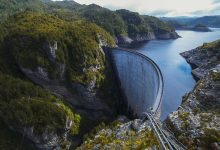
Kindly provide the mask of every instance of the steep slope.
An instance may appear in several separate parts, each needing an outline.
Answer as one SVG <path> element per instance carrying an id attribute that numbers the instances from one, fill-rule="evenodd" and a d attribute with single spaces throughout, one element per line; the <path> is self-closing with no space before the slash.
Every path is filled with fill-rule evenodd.
<path id="1" fill-rule="evenodd" d="M 95 23 L 103 28 L 107 31 L 112 35 L 116 36 L 121 34 L 125 34 L 127 31 L 127 29 L 124 22 L 120 16 L 119 16 L 114 12 L 110 10 L 99 6 L 94 4 L 93 4 L 86 6 L 82 6 L 82 7 L 77 9 L 77 10 L 81 16 L 82 16 L 88 20 Z"/>
<path id="2" fill-rule="evenodd" d="M 9 129 L 15 131 L 19 133 L 24 137 L 31 141 L 38 148 L 50 149 L 53 147 L 57 148 L 62 147 L 71 146 L 67 136 L 71 135 L 72 136 L 78 133 L 79 126 L 80 120 L 80 116 L 74 114 L 72 110 L 60 100 L 41 88 L 29 82 L 0 73 L 0 117 L 3 122 L 7 127 L 3 126 L 0 132 L 5 132 Z M 25 145 L 21 140 L 20 146 Z M 4 148 L 8 149 L 7 143 Z M 2 127 L 2 121 L 1 124 Z"/>
<path id="3" fill-rule="evenodd" d="M 172 27 L 155 17 L 148 16 L 144 16 L 140 15 L 137 13 L 126 10 L 118 10 L 114 12 L 96 5 L 92 4 L 93 5 L 84 6 L 76 10 L 84 17 L 84 18 L 97 24 L 102 27 L 112 35 L 116 38 L 116 42 L 121 46 L 127 46 L 133 42 L 139 42 L 146 41 L 158 38 L 159 39 L 174 39 L 179 37 Z"/>
<path id="4" fill-rule="evenodd" d="M 109 79 L 110 73 L 107 66 L 104 53 L 101 46 L 114 46 L 114 41 L 109 34 L 108 34 L 103 30 L 95 25 L 84 21 L 66 22 L 55 17 L 43 14 L 29 13 L 19 14 L 13 17 L 9 23 L 6 23 L 9 28 L 8 33 L 4 38 L 5 47 L 10 50 L 17 64 L 24 74 L 32 80 L 58 95 L 62 97 L 67 97 L 68 101 L 80 108 L 81 107 L 103 111 L 108 112 L 110 108 L 104 105 L 107 103 L 114 105 L 111 98 L 114 94 L 107 92 L 107 88 L 112 89 L 113 84 Z M 77 97 L 71 98 L 73 95 L 65 85 L 65 81 L 74 91 L 81 93 Z M 105 89 L 105 91 L 98 92 L 102 89 Z M 105 102 L 100 99 L 104 98 Z M 98 105 L 95 108 L 94 105 Z"/>
<path id="5" fill-rule="evenodd" d="M 0 84 L 1 90 L 0 95 L 1 109 L 0 113 L 1 119 L 5 120 L 6 126 L 10 127 L 17 132 L 24 134 L 26 138 L 32 141 L 38 147 L 58 147 L 70 145 L 67 138 L 70 132 L 73 136 L 78 133 L 79 123 L 79 117 L 73 113 L 69 106 L 66 106 L 60 99 L 64 100 L 73 106 L 75 112 L 80 113 L 82 120 L 80 127 L 80 136 L 83 134 L 95 124 L 101 120 L 108 120 L 114 118 L 117 110 L 117 105 L 118 101 L 117 96 L 118 92 L 114 82 L 112 73 L 106 60 L 102 46 L 112 47 L 115 46 L 113 38 L 105 31 L 94 24 L 85 21 L 67 22 L 50 15 L 36 13 L 26 12 L 17 14 L 12 17 L 1 26 L 0 32 L 2 33 L 0 37 L 0 78 Z M 47 90 L 44 90 L 31 83 L 32 81 Z M 78 140 L 73 142 L 78 145 Z M 85 125 L 90 122 L 90 126 Z"/>
<path id="6" fill-rule="evenodd" d="M 78 132 L 80 123 L 80 116 L 76 114 L 74 110 L 68 105 L 47 91 L 36 85 L 27 80 L 20 70 L 17 62 L 12 53 L 11 49 L 8 49 L 4 40 L 9 28 L 5 25 L 6 26 L 1 26 L 0 33 L 1 31 L 0 44 L 0 121 L 1 119 L 0 126 L 0 149 L 10 150 L 16 147 L 20 149 L 28 149 L 41 148 L 45 149 L 58 148 L 66 148 L 71 145 L 72 141 L 69 137 L 75 136 Z"/>

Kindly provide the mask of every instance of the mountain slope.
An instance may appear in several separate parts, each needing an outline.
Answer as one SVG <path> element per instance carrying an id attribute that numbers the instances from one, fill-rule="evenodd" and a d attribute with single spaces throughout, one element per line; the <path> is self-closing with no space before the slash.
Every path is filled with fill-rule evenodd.
<path id="1" fill-rule="evenodd" d="M 85 21 L 68 22 L 60 19 L 54 16 L 38 13 L 26 12 L 17 14 L 7 20 L 1 27 L 0 54 L 0 97 L 0 117 L 8 127 L 12 127 L 14 131 L 24 135 L 28 139 L 32 141 L 36 147 L 58 147 L 71 145 L 72 139 L 67 139 L 66 135 L 74 136 L 78 134 L 80 118 L 74 112 L 79 113 L 83 121 L 80 125 L 80 136 L 86 132 L 91 126 L 100 120 L 107 120 L 114 117 L 117 107 L 117 88 L 115 85 L 101 46 L 106 46 L 111 47 L 115 45 L 113 38 L 105 31 L 96 25 Z M 85 128 L 88 121 L 92 122 L 90 127 Z M 65 103 L 71 104 L 74 110 L 68 105 Z M 35 85 L 40 85 L 43 89 Z"/>

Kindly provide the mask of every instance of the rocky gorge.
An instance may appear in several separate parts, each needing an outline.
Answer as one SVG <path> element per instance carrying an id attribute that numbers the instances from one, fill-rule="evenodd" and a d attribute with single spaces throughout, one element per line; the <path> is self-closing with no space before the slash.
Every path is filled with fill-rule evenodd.
<path id="1" fill-rule="evenodd" d="M 179 37 L 174 28 L 157 18 L 122 9 L 116 11 L 112 11 L 94 4 L 88 5 L 82 5 L 72 1 L 55 2 L 48 0 L 33 0 L 27 1 L 23 0 L 7 1 L 2 0 L 0 4 L 1 15 L 0 26 L 0 138 L 0 149 L 12 150 L 16 147 L 23 149 L 39 149 L 43 150 L 62 149 L 159 149 L 160 145 L 157 137 L 153 130 L 149 120 L 137 119 L 124 109 L 124 100 L 115 77 L 114 71 L 106 54 L 107 48 L 128 47 L 134 43 L 138 43 L 156 39 L 175 39 Z M 192 92 L 185 97 L 190 99 L 190 108 L 180 112 L 181 116 L 176 116 L 175 111 L 168 119 L 170 129 L 177 131 L 176 135 L 181 142 L 186 143 L 189 148 L 193 147 L 187 141 L 188 137 L 196 138 L 195 142 L 198 146 L 218 148 L 219 130 L 219 107 L 212 108 L 213 104 L 218 106 L 219 88 L 219 68 L 218 64 L 219 58 L 218 48 L 209 48 L 209 44 L 205 44 L 200 54 L 200 49 L 182 54 L 191 63 L 199 67 L 192 72 L 201 80 Z M 189 130 L 188 116 L 194 120 L 201 120 L 202 116 L 208 116 L 208 125 L 205 121 L 200 123 L 206 125 L 200 129 L 198 123 L 192 127 L 195 131 Z M 207 107 L 216 112 L 211 120 L 211 112 L 204 112 L 203 107 Z M 203 106 L 203 98 L 200 103 L 201 96 L 208 100 L 207 105 Z M 185 119 L 184 128 L 180 128 L 181 118 Z M 197 116 L 189 116 L 197 110 Z M 208 140 L 208 144 L 203 142 L 203 138 Z M 179 137 L 183 132 L 187 134 Z M 207 132 L 213 133 L 211 136 Z"/>

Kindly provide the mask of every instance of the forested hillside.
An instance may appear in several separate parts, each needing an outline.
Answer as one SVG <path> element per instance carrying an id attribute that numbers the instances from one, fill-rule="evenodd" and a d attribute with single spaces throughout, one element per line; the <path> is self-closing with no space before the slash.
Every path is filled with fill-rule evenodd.
<path id="1" fill-rule="evenodd" d="M 158 18 L 145 15 L 145 16 L 141 15 L 137 13 L 126 10 L 111 11 L 111 10 L 104 8 L 94 4 L 88 5 L 81 5 L 73 1 L 53 1 L 37 0 L 19 1 L 14 0 L 10 5 L 3 0 L 2 1 L 0 9 L 2 12 L 1 20 L 3 20 L 13 13 L 24 11 L 30 11 L 28 10 L 47 13 L 57 16 L 62 19 L 69 21 L 78 20 L 84 19 L 92 22 L 98 25 L 107 31 L 116 38 L 116 42 L 119 44 L 123 43 L 127 43 L 126 38 L 131 38 L 130 41 L 138 42 L 145 41 L 157 38 L 162 39 L 178 38 L 178 35 L 174 33 L 174 29 L 168 24 L 158 19 Z M 128 20 L 126 19 L 131 18 Z"/>
<path id="2" fill-rule="evenodd" d="M 114 105 L 114 94 L 112 94 L 113 82 L 109 82 L 110 71 L 106 70 L 106 61 L 100 46 L 100 42 L 103 46 L 114 47 L 114 40 L 108 33 L 94 24 L 84 21 L 67 22 L 54 16 L 45 14 L 28 12 L 23 13 L 19 13 L 11 17 L 1 25 L 0 56 L 0 109 L 0 117 L 3 122 L 3 127 L 10 127 L 15 131 L 23 135 L 34 143 L 36 147 L 42 147 L 47 148 L 55 146 L 64 147 L 70 145 L 69 139 L 65 135 L 73 136 L 78 133 L 80 120 L 80 116 L 76 114 L 73 107 L 62 100 L 67 99 L 74 98 L 64 93 L 57 91 L 60 88 L 67 89 L 65 82 L 71 83 L 75 85 L 73 89 L 73 95 L 78 95 L 79 90 L 83 93 L 83 89 L 88 93 L 96 93 L 93 97 L 100 97 L 103 101 L 98 100 L 94 102 L 101 107 L 107 105 Z M 73 104 L 78 103 L 87 98 L 86 96 L 72 101 Z M 52 143 L 51 146 L 49 143 L 53 141 L 55 136 L 59 142 Z M 44 90 L 31 82 L 36 83 L 45 88 Z M 92 107 L 84 104 L 78 104 L 84 107 Z M 7 129 L 1 128 L 2 132 L 6 132 Z M 51 85 L 54 89 L 50 89 L 47 85 Z M 44 136 L 49 136 L 46 140 Z M 0 140 L 0 142 L 5 142 L 5 140 Z M 58 95 L 62 93 L 63 97 Z M 0 143 L 1 146 L 6 144 Z M 39 144 L 38 140 L 42 141 Z M 2 148 L 7 150 L 7 147 Z"/>

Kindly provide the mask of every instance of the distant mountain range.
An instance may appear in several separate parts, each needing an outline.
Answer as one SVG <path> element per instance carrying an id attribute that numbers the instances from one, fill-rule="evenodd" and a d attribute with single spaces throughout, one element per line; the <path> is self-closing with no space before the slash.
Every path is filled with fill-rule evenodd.
<path id="1" fill-rule="evenodd" d="M 160 19 L 164 20 L 165 21 L 175 21 L 179 23 L 180 24 L 186 24 L 184 25 L 194 26 L 198 24 L 202 24 L 207 26 L 210 27 L 216 28 L 220 28 L 220 15 L 216 15 L 218 16 L 211 16 L 195 17 L 161 17 Z"/>

